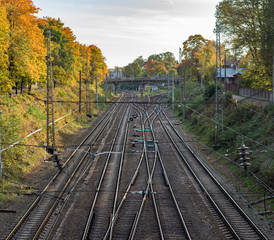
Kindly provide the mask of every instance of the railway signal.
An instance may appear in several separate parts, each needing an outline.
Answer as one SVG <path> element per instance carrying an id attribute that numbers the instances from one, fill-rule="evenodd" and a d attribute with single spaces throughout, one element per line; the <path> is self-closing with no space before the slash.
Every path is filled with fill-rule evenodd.
<path id="1" fill-rule="evenodd" d="M 239 153 L 240 157 L 240 161 L 243 163 L 239 164 L 245 169 L 243 170 L 247 171 L 247 169 L 250 164 L 248 161 L 251 159 L 248 157 L 247 157 L 249 154 L 249 152 L 245 150 L 249 149 L 249 147 L 245 146 L 245 145 L 242 141 L 242 145 L 237 149 L 241 151 Z"/>

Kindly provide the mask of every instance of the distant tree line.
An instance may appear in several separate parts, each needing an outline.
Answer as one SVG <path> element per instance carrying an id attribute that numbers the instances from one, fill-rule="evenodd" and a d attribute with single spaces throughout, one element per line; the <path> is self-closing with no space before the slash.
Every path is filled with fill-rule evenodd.
<path id="1" fill-rule="evenodd" d="M 150 55 L 147 60 L 142 57 L 144 56 L 140 56 L 133 61 L 133 62 L 122 68 L 123 74 L 124 76 L 129 77 L 151 77 L 157 75 L 161 77 L 162 76 L 172 72 L 177 76 L 177 72 L 176 67 L 178 64 L 175 58 L 173 53 L 169 52 L 164 52 L 166 53 L 154 54 Z"/>
<path id="2" fill-rule="evenodd" d="M 27 88 L 30 92 L 32 86 L 37 83 L 43 87 L 46 83 L 46 66 L 47 44 L 47 30 L 51 31 L 52 64 L 53 66 L 53 79 L 55 84 L 66 85 L 75 85 L 79 78 L 79 71 L 82 70 L 82 76 L 93 82 L 97 73 L 99 82 L 107 72 L 107 67 L 104 61 L 105 60 L 100 49 L 94 45 L 85 45 L 77 42 L 75 36 L 70 28 L 65 26 L 59 18 L 46 17 L 42 19 L 35 16 L 39 10 L 33 3 L 32 0 L 0 0 L 0 93 L 11 93 L 13 88 L 16 92 L 20 89 Z"/>
<path id="3" fill-rule="evenodd" d="M 227 61 L 237 63 L 239 68 L 245 68 L 240 78 L 242 86 L 251 88 L 272 90 L 274 43 L 274 0 L 223 0 L 217 5 L 216 12 L 217 23 L 220 27 L 222 39 L 221 48 L 221 55 L 222 65 L 224 65 L 225 54 Z M 122 69 L 124 76 L 130 77 L 131 76 L 137 77 L 144 76 L 150 77 L 154 75 L 162 76 L 168 74 L 168 72 L 173 71 L 175 75 L 183 76 L 194 81 L 200 81 L 202 77 L 204 82 L 207 83 L 214 81 L 216 73 L 216 41 L 205 39 L 201 34 L 190 35 L 182 44 L 182 61 L 178 65 L 172 52 L 168 52 L 159 54 L 154 54 L 145 59 L 140 56 Z"/>

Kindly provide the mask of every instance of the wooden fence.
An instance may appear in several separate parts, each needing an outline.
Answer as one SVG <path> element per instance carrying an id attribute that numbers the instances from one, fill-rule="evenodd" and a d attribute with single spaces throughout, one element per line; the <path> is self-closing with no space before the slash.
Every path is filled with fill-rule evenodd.
<path id="1" fill-rule="evenodd" d="M 272 99 L 272 92 L 265 90 L 253 89 L 243 88 L 239 88 L 239 95 L 253 98 L 261 99 L 271 101 Z"/>

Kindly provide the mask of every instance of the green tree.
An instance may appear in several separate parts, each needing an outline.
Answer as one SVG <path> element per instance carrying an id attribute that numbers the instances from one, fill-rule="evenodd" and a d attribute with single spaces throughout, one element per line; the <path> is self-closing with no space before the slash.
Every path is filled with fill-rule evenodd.
<path id="1" fill-rule="evenodd" d="M 51 32 L 51 42 L 52 56 L 53 74 L 54 84 L 58 83 L 63 85 L 67 85 L 74 81 L 73 75 L 74 69 L 75 58 L 74 53 L 74 42 L 75 38 L 72 32 L 69 28 L 65 27 L 63 22 L 59 18 L 55 19 L 50 17 L 45 17 L 45 24 L 40 24 L 39 26 L 43 31 L 45 39 L 47 38 L 47 31 L 50 30 Z"/>
<path id="2" fill-rule="evenodd" d="M 271 60 L 273 45 L 273 1 L 269 0 L 224 0 L 219 3 L 216 12 L 217 22 L 221 27 L 221 31 L 227 36 L 227 40 L 233 47 L 245 49 L 248 58 L 250 58 L 249 64 L 245 70 L 243 78 L 250 87 L 262 87 L 266 89 L 269 89 L 271 85 L 272 67 L 271 69 L 272 58 Z"/>
<path id="3" fill-rule="evenodd" d="M 144 60 L 143 57 L 144 56 L 139 56 L 138 58 L 133 61 L 134 62 L 138 63 L 141 68 L 143 68 L 145 66 L 146 62 L 145 58 Z"/>
<path id="4" fill-rule="evenodd" d="M 124 69 L 123 74 L 124 76 L 129 77 L 133 76 L 136 77 L 141 77 L 142 71 L 141 67 L 139 65 L 137 62 L 135 62 L 128 64 Z"/>

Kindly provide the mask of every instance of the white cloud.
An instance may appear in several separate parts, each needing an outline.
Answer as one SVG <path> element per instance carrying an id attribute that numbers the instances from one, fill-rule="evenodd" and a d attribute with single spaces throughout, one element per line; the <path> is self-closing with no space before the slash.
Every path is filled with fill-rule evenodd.
<path id="1" fill-rule="evenodd" d="M 67 27 L 68 25 L 76 35 L 79 42 L 87 44 L 95 44 L 100 47 L 103 53 L 108 60 L 107 62 L 110 67 L 117 65 L 122 67 L 141 55 L 147 57 L 151 54 L 169 51 L 174 52 L 175 56 L 179 56 L 177 52 L 182 42 L 186 40 L 190 35 L 201 34 L 207 38 L 213 38 L 214 18 L 215 6 L 219 0 L 91 0 L 66 0 L 65 3 L 61 0 L 34 0 L 35 4 L 43 9 L 40 16 L 60 17 Z"/>

